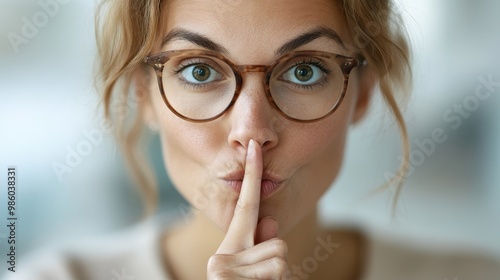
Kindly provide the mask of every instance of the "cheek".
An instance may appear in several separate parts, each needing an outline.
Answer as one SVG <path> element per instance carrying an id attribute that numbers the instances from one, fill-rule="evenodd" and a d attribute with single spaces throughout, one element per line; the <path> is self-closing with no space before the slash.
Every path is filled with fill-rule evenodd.
<path id="1" fill-rule="evenodd" d="M 305 209 L 311 208 L 315 206 L 318 200 L 329 187 L 335 179 L 341 167 L 343 161 L 346 139 L 352 115 L 353 107 L 353 98 L 347 97 L 337 111 L 332 115 L 326 119 L 316 123 L 306 124 L 294 131 L 285 138 L 283 144 L 287 146 L 287 152 L 281 156 L 291 165 L 295 166 L 294 174 L 287 197 L 291 205 L 299 205 Z"/>
<path id="2" fill-rule="evenodd" d="M 323 123 L 322 128 L 317 130 L 316 144 L 321 148 L 316 151 L 316 158 L 311 165 L 311 172 L 316 175 L 319 184 L 328 187 L 336 177 L 341 167 L 344 156 L 346 140 L 354 112 L 355 105 L 357 97 L 357 88 L 356 83 L 350 84 L 345 97 L 339 109 Z"/>
<path id="3" fill-rule="evenodd" d="M 226 141 L 224 127 L 214 125 L 214 123 L 193 123 L 180 119 L 171 112 L 161 98 L 154 98 L 155 110 L 159 126 L 159 131 L 162 149 L 163 157 L 167 172 L 174 185 L 187 200 L 191 201 L 198 196 L 195 186 L 206 185 L 209 181 L 210 175 L 206 167 L 210 166 Z"/>
<path id="4" fill-rule="evenodd" d="M 185 122 L 178 120 L 172 119 L 163 123 L 163 129 L 161 133 L 161 138 L 163 150 L 163 155 L 167 172 L 175 187 L 190 204 L 198 211 L 202 212 L 214 222 L 221 230 L 226 231 L 232 216 L 231 211 L 227 211 L 230 206 L 234 205 L 237 199 L 237 195 L 230 192 L 221 191 L 221 187 L 214 179 L 214 174 L 210 167 L 215 166 L 219 166 L 225 146 L 227 142 L 227 135 L 224 131 L 223 127 L 210 124 L 196 124 Z"/>
<path id="5" fill-rule="evenodd" d="M 345 142 L 352 116 L 353 108 L 353 98 L 347 96 L 337 111 L 327 118 L 316 123 L 305 124 L 290 133 L 284 140 L 289 142 L 288 144 L 291 156 L 296 158 L 296 160 L 303 163 L 303 168 L 308 170 L 313 173 L 319 174 L 319 171 L 329 172 L 330 175 L 332 169 L 337 169 L 342 161 L 342 157 L 344 152 Z"/>
<path id="6" fill-rule="evenodd" d="M 200 175 L 199 171 L 203 171 L 203 166 L 207 165 L 209 161 L 215 157 L 222 139 L 219 137 L 219 133 L 214 132 L 208 133 L 202 129 L 193 128 L 190 124 L 182 124 L 176 123 L 167 123 L 163 125 L 163 130 L 161 133 L 161 138 L 165 163 L 172 179 L 181 180 L 177 178 L 190 178 L 203 176 L 203 172 Z M 181 186 L 186 184 L 175 184 Z"/>
<path id="7" fill-rule="evenodd" d="M 299 194 L 298 199 L 309 197 L 311 200 L 305 203 L 313 203 L 325 192 L 334 180 L 340 169 L 343 159 L 346 135 L 348 127 L 348 123 L 345 118 L 333 117 L 332 120 L 323 122 L 322 126 L 307 134 L 302 137 L 295 137 L 296 141 L 302 142 L 296 144 L 299 149 L 294 153 L 297 161 L 303 163 L 296 172 L 295 185 L 298 189 L 293 191 Z"/>
<path id="8" fill-rule="evenodd" d="M 280 142 L 286 144 L 291 152 L 290 155 L 296 157 L 307 165 L 321 164 L 325 166 L 320 169 L 333 168 L 341 163 L 348 131 L 350 125 L 354 114 L 358 93 L 358 84 L 357 75 L 351 75 L 347 90 L 344 98 L 338 109 L 331 115 L 325 119 L 318 122 L 303 124 L 300 126 L 293 126 L 296 127 L 281 138 Z"/>
<path id="9" fill-rule="evenodd" d="M 213 158 L 224 139 L 224 133 L 220 132 L 216 129 L 208 129 L 202 125 L 193 124 L 180 120 L 166 120 L 162 126 L 161 137 L 165 155 L 177 163 L 185 163 L 185 161 L 192 161 L 192 164 L 205 164 L 207 159 Z"/>

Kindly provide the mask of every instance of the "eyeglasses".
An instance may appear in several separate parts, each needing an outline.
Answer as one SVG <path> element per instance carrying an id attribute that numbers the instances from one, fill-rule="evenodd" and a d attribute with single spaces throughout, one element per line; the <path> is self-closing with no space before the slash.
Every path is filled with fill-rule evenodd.
<path id="1" fill-rule="evenodd" d="M 221 54 L 205 50 L 173 50 L 159 53 L 145 58 L 144 62 L 152 66 L 155 70 L 161 95 L 168 108 L 176 115 L 185 120 L 195 122 L 204 122 L 214 120 L 228 111 L 238 98 L 242 85 L 242 73 L 249 72 L 265 72 L 265 93 L 270 104 L 284 117 L 293 121 L 302 122 L 314 122 L 331 115 L 340 105 L 345 96 L 348 84 L 349 75 L 352 69 L 362 63 L 357 59 L 337 54 L 318 51 L 298 51 L 285 54 L 270 65 L 236 65 Z"/>

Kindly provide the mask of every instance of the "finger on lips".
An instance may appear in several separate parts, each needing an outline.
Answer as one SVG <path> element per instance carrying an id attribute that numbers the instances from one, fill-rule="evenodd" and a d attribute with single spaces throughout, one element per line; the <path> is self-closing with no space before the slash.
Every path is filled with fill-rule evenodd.
<path id="1" fill-rule="evenodd" d="M 250 140 L 248 145 L 245 166 L 245 172 L 239 197 L 235 207 L 233 217 L 225 237 L 216 254 L 234 254 L 254 246 L 254 240 L 257 227 L 259 213 L 260 201 L 262 170 L 263 170 L 262 155 L 260 147 L 255 140 Z"/>

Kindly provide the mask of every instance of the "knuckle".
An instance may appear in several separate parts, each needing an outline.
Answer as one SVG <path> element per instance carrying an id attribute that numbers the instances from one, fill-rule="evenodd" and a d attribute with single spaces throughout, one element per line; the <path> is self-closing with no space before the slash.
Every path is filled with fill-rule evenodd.
<path id="1" fill-rule="evenodd" d="M 219 255 L 215 254 L 217 255 L 212 255 L 209 259 L 207 265 L 207 269 L 210 271 L 217 271 L 224 268 L 228 265 L 228 260 L 227 256 L 223 255 Z"/>
<path id="2" fill-rule="evenodd" d="M 260 206 L 258 201 L 257 203 L 245 201 L 241 199 L 239 199 L 237 203 L 235 208 L 235 212 L 239 212 L 243 213 L 250 212 L 258 211 Z"/>
<path id="3" fill-rule="evenodd" d="M 228 268 L 230 264 L 230 256 L 225 255 L 221 255 L 215 254 L 217 255 L 212 255 L 209 259 L 207 265 L 207 273 L 208 279 L 212 280 L 225 279 L 232 279 L 233 274 L 232 273 L 230 269 Z"/>
<path id="4" fill-rule="evenodd" d="M 285 268 L 287 267 L 287 263 L 285 259 L 281 257 L 277 257 L 273 258 L 274 261 L 276 266 L 279 268 Z"/>
<path id="5" fill-rule="evenodd" d="M 274 239 L 275 246 L 279 249 L 282 250 L 287 250 L 287 244 L 285 240 L 276 238 L 277 239 Z"/>
<path id="6" fill-rule="evenodd" d="M 287 272 L 288 268 L 288 266 L 287 262 L 284 258 L 280 257 L 275 257 L 270 260 L 271 264 L 274 269 L 279 275 L 283 275 Z"/>
<path id="7" fill-rule="evenodd" d="M 276 251 L 278 252 L 278 255 L 283 257 L 287 256 L 288 251 L 288 247 L 287 242 L 281 239 L 274 239 L 272 242 L 273 245 L 271 246 L 274 246 Z"/>
<path id="8" fill-rule="evenodd" d="M 218 263 L 218 259 L 216 255 L 214 255 L 210 257 L 207 264 L 207 269 L 209 272 L 212 271 L 216 270 L 219 266 Z"/>

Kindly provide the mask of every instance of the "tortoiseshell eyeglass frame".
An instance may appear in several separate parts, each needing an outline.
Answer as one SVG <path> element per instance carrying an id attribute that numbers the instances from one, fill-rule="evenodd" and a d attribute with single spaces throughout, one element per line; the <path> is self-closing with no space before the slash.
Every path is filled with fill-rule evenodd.
<path id="1" fill-rule="evenodd" d="M 345 56 L 333 53 L 318 51 L 297 51 L 285 54 L 269 65 L 236 65 L 226 57 L 218 53 L 212 51 L 195 49 L 187 49 L 183 50 L 175 50 L 163 52 L 146 57 L 143 62 L 153 67 L 156 73 L 159 87 L 162 98 L 169 109 L 180 118 L 192 122 L 207 122 L 218 118 L 228 111 L 238 98 L 242 85 L 242 73 L 249 72 L 263 72 L 265 75 L 265 93 L 270 104 L 284 117 L 295 122 L 308 123 L 318 121 L 327 117 L 334 113 L 343 101 L 348 87 L 349 74 L 354 67 L 365 64 L 365 60 Z M 330 60 L 333 59 L 340 68 L 343 74 L 343 88 L 339 99 L 335 105 L 329 112 L 322 116 L 317 118 L 305 120 L 299 119 L 289 116 L 278 107 L 271 95 L 269 83 L 274 68 L 282 62 L 288 60 L 302 56 L 308 56 L 319 57 Z M 168 61 L 174 57 L 184 57 L 188 58 L 197 56 L 212 57 L 224 62 L 232 69 L 236 82 L 235 92 L 232 99 L 226 108 L 218 114 L 212 117 L 204 119 L 193 119 L 185 116 L 176 111 L 168 100 L 165 94 L 162 76 L 164 66 Z"/>

